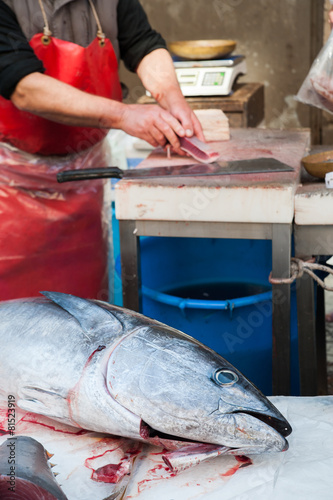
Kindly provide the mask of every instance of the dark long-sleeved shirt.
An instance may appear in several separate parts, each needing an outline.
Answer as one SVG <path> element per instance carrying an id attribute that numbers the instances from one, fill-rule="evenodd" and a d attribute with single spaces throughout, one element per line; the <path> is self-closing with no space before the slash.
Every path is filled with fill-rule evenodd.
<path id="1" fill-rule="evenodd" d="M 25 37 L 14 13 L 4 2 L 0 0 L 0 95 L 9 99 L 17 84 L 22 78 L 33 72 L 44 72 L 43 63 L 37 58 Z M 137 0 L 119 0 L 117 10 L 118 38 L 121 58 L 130 71 L 134 71 L 143 57 L 155 49 L 166 47 L 165 41 L 158 33 L 151 28 L 146 15 L 140 4 Z"/>

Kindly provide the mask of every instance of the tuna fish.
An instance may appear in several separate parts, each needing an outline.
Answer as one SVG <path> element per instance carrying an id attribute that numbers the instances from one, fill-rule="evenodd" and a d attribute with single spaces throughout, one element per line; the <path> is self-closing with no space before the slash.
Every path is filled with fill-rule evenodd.
<path id="1" fill-rule="evenodd" d="M 238 455 L 285 451 L 289 447 L 286 438 L 291 432 L 291 426 L 273 404 L 234 367 L 218 354 L 184 333 L 135 312 L 99 301 L 88 300 L 57 292 L 43 292 L 44 297 L 1 302 L 0 307 L 0 395 L 6 398 L 10 395 L 23 410 L 40 414 L 76 427 L 135 439 L 162 446 L 170 451 L 165 456 L 166 463 L 177 472 L 206 458 L 224 453 Z"/>

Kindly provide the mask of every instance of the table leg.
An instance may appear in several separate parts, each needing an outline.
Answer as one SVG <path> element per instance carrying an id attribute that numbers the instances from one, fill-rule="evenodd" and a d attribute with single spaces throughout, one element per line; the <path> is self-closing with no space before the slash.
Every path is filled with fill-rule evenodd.
<path id="1" fill-rule="evenodd" d="M 290 393 L 290 285 L 284 284 L 272 285 L 273 314 L 272 315 L 272 339 L 273 343 L 272 356 L 272 380 L 273 394 L 288 396 Z M 291 240 L 291 225 L 287 224 L 274 224 L 272 230 L 272 278 L 290 277 Z"/>
<path id="2" fill-rule="evenodd" d="M 316 323 L 316 337 L 317 359 L 318 374 L 317 395 L 327 395 L 328 390 L 327 381 L 327 363 L 326 340 L 326 333 L 325 310 L 325 300 L 324 289 L 318 285 L 317 290 L 317 300 Z"/>
<path id="3" fill-rule="evenodd" d="M 135 233 L 135 221 L 131 221 L 119 220 L 119 235 L 121 259 L 122 284 L 123 304 L 124 307 L 135 311 L 140 312 L 141 308 L 140 257 L 139 240 Z"/>
<path id="4" fill-rule="evenodd" d="M 301 396 L 313 396 L 317 395 L 317 357 L 316 334 L 314 294 L 314 286 L 312 278 L 305 273 L 297 282 L 297 306 L 298 328 L 299 361 L 300 373 L 300 392 Z"/>

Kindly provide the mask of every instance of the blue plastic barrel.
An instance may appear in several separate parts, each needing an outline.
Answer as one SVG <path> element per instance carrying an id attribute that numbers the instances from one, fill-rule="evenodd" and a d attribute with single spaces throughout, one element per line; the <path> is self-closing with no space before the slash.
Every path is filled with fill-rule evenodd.
<path id="1" fill-rule="evenodd" d="M 272 267 L 271 252 L 271 241 L 260 240 L 178 238 L 140 237 L 143 310 L 144 314 L 185 332 L 213 349 L 233 364 L 259 388 L 266 395 L 272 394 L 272 293 L 268 278 Z M 292 289 L 291 340 L 291 351 L 292 395 L 299 395 L 296 296 Z"/>

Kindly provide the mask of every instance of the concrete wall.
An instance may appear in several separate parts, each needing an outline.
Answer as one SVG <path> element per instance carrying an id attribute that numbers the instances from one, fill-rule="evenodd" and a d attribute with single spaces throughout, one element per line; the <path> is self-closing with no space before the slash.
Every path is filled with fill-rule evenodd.
<path id="1" fill-rule="evenodd" d="M 241 81 L 265 83 L 266 114 L 265 125 L 269 127 L 286 128 L 310 125 L 309 106 L 298 103 L 293 99 L 311 66 L 311 13 L 313 13 L 313 0 L 141 0 L 152 26 L 162 34 L 167 42 L 175 40 L 219 38 L 224 39 L 233 39 L 237 41 L 236 53 L 245 54 L 247 61 L 248 73 Z M 128 102 L 135 102 L 139 96 L 143 94 L 143 90 L 137 77 L 122 68 L 121 73 L 122 80 L 130 87 Z M 327 12 L 323 10 L 323 20 L 327 18 Z M 329 6 L 329 0 L 325 0 L 325 7 Z M 324 36 L 329 36 L 327 30 Z"/>

